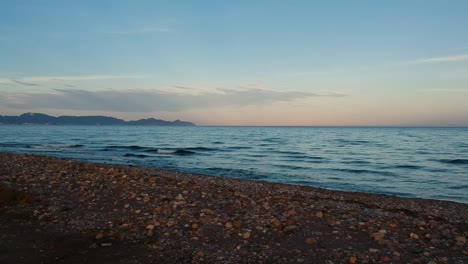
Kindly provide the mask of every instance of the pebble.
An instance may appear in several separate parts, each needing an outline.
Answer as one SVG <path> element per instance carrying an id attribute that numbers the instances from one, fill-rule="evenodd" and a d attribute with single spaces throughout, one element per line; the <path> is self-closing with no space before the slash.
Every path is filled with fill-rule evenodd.
<path id="1" fill-rule="evenodd" d="M 385 236 L 385 233 L 379 232 L 375 232 L 377 233 L 373 233 L 372 232 L 371 237 L 376 241 L 382 240 Z"/>
<path id="2" fill-rule="evenodd" d="M 461 236 L 458 236 L 454 239 L 458 242 L 464 244 L 466 244 L 466 238 Z"/>
<path id="3" fill-rule="evenodd" d="M 154 233 L 152 229 L 151 229 L 147 231 L 147 236 L 149 237 L 153 237 Z"/>
<path id="4" fill-rule="evenodd" d="M 350 263 L 348 264 L 356 264 L 358 261 L 357 257 L 353 256 L 350 257 L 348 262 Z"/>
<path id="5" fill-rule="evenodd" d="M 306 243 L 310 245 L 314 245 L 317 244 L 317 240 L 313 238 L 307 238 L 306 241 Z"/>
<path id="6" fill-rule="evenodd" d="M 323 214 L 321 211 L 318 212 L 314 215 L 318 218 L 323 218 L 324 215 Z"/>

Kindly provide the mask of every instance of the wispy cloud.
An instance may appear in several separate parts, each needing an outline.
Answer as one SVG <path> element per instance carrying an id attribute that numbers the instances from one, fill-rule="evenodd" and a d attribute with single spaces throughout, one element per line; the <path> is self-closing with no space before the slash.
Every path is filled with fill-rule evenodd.
<path id="1" fill-rule="evenodd" d="M 408 64 L 421 64 L 438 63 L 457 62 L 464 61 L 468 61 L 468 54 L 462 54 L 458 55 L 449 56 L 441 57 L 436 57 L 419 59 L 411 61 L 405 62 Z"/>
<path id="2" fill-rule="evenodd" d="M 8 98 L 7 106 L 12 108 L 23 109 L 35 109 L 39 108 L 46 109 L 91 110 L 98 111 L 129 112 L 146 112 L 169 111 L 176 112 L 191 109 L 224 107 L 227 106 L 238 106 L 259 105 L 280 102 L 289 102 L 304 98 L 325 96 L 330 97 L 341 97 L 346 95 L 338 93 L 331 93 L 321 94 L 308 92 L 290 91 L 275 91 L 263 89 L 247 89 L 239 90 L 219 88 L 213 91 L 201 94 L 179 93 L 171 93 L 166 91 L 154 90 L 137 90 L 117 91 L 113 90 L 91 91 L 72 89 L 56 89 L 55 92 L 46 93 L 24 94 L 7 94 Z"/>
<path id="3" fill-rule="evenodd" d="M 135 75 L 84 75 L 80 76 L 39 76 L 15 78 L 0 78 L 0 84 L 13 84 L 15 83 L 24 85 L 35 86 L 39 86 L 39 83 L 51 82 L 64 81 L 91 81 L 95 80 L 118 79 L 136 79 L 143 78 L 143 76 Z"/>
<path id="4" fill-rule="evenodd" d="M 28 82 L 22 81 L 15 79 L 10 79 L 11 81 L 15 83 L 24 85 L 29 86 L 39 86 L 39 84 Z"/>

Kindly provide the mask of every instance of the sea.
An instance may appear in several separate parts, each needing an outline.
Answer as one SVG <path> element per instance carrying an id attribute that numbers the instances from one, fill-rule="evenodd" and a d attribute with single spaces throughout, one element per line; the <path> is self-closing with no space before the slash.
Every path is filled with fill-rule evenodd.
<path id="1" fill-rule="evenodd" d="M 0 125 L 0 152 L 38 154 L 90 162 L 166 169 L 217 176 L 319 187 L 336 190 L 384 194 L 406 197 L 427 198 L 468 203 L 468 128 L 360 127 L 223 127 L 207 126 L 185 127 L 125 126 L 82 126 Z"/>

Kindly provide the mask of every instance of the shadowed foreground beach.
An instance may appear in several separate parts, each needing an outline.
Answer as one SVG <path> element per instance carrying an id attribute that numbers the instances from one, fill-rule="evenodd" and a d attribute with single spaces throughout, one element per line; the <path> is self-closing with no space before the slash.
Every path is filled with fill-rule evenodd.
<path id="1" fill-rule="evenodd" d="M 146 169 L 112 165 L 85 163 L 43 156 L 0 153 L 0 263 L 391 263 L 468 263 L 468 204 L 431 200 L 401 198 L 381 195 L 333 191 L 309 187 L 214 177 L 156 169 Z"/>

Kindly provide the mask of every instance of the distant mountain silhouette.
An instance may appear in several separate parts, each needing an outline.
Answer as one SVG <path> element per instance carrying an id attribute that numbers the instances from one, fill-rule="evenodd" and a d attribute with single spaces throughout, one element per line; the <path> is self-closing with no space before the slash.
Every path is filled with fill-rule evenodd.
<path id="1" fill-rule="evenodd" d="M 55 125 L 132 125 L 155 126 L 195 126 L 195 123 L 177 120 L 173 121 L 168 121 L 151 118 L 132 121 L 127 121 L 113 117 L 101 116 L 63 116 L 55 117 L 40 113 L 25 113 L 18 116 L 4 116 L 0 115 L 0 124 L 16 124 L 21 125 L 32 124 Z"/>

